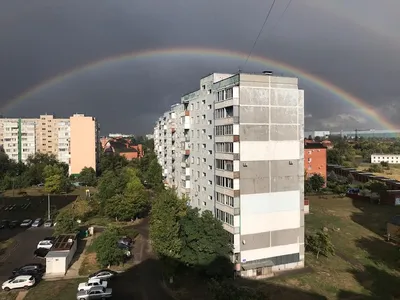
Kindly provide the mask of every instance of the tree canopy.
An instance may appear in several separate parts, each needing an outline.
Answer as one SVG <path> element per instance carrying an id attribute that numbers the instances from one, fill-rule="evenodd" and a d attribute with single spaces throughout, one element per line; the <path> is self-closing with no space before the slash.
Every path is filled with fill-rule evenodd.
<path id="1" fill-rule="evenodd" d="M 118 265 L 124 261 L 125 255 L 125 251 L 118 247 L 118 241 L 121 237 L 121 233 L 118 228 L 110 226 L 97 238 L 95 240 L 93 245 L 96 252 L 96 257 L 97 261 L 102 267 L 106 267 L 110 265 Z"/>
<path id="2" fill-rule="evenodd" d="M 96 173 L 96 171 L 92 168 L 84 167 L 86 168 L 83 168 L 79 175 L 79 182 L 84 185 L 87 186 L 95 186 L 97 182 Z"/>

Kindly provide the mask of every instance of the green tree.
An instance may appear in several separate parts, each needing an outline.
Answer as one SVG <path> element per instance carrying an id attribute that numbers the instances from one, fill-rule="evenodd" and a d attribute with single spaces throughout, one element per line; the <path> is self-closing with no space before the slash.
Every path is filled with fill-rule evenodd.
<path id="1" fill-rule="evenodd" d="M 95 170 L 91 167 L 90 168 L 86 167 L 82 169 L 79 175 L 79 182 L 86 186 L 95 186 L 97 181 L 96 174 Z"/>
<path id="2" fill-rule="evenodd" d="M 354 176 L 353 176 L 350 172 L 347 177 L 347 181 L 349 184 L 353 184 L 355 180 Z"/>
<path id="3" fill-rule="evenodd" d="M 139 217 L 143 216 L 148 212 L 150 204 L 149 195 L 138 176 L 138 172 L 134 169 L 127 166 L 124 170 L 124 175 L 126 178 L 126 186 L 124 192 L 124 196 L 132 202 L 131 213 L 135 217 Z"/>
<path id="4" fill-rule="evenodd" d="M 365 188 L 369 190 L 374 193 L 380 194 L 386 192 L 388 188 L 386 184 L 382 182 L 378 181 L 369 181 L 364 185 L 364 189 Z"/>
<path id="5" fill-rule="evenodd" d="M 125 252 L 118 247 L 118 241 L 121 236 L 119 230 L 114 227 L 109 227 L 95 240 L 93 246 L 96 252 L 96 258 L 98 263 L 103 267 L 105 267 L 113 265 L 117 265 L 121 264 L 124 260 L 125 256 Z"/>
<path id="6" fill-rule="evenodd" d="M 306 235 L 305 244 L 306 250 L 311 252 L 315 254 L 318 260 L 320 254 L 326 257 L 330 255 L 334 255 L 335 251 L 334 247 L 327 233 L 326 233 L 322 231 L 319 231 L 314 234 L 308 234 Z"/>
<path id="7" fill-rule="evenodd" d="M 312 174 L 314 175 L 309 178 L 309 182 L 312 190 L 318 192 L 322 189 L 325 184 L 325 181 L 323 177 L 319 174 Z"/>
<path id="8" fill-rule="evenodd" d="M 45 179 L 45 183 L 44 187 L 46 192 L 52 194 L 56 193 L 65 192 L 68 190 L 69 186 L 69 180 L 67 176 L 65 176 L 65 172 L 63 167 L 57 164 L 52 164 L 54 165 L 48 165 L 44 167 L 43 171 L 43 175 Z"/>
<path id="9" fill-rule="evenodd" d="M 343 164 L 343 158 L 339 150 L 335 149 L 331 149 L 327 151 L 327 162 L 328 164 L 341 165 Z"/>
<path id="10" fill-rule="evenodd" d="M 154 251 L 158 254 L 161 259 L 180 259 L 182 248 L 182 242 L 180 238 L 180 233 L 181 229 L 180 218 L 186 214 L 187 209 L 187 205 L 185 200 L 178 197 L 174 191 L 170 190 L 166 190 L 157 196 L 157 198 L 152 205 L 150 223 L 150 237 Z"/>
<path id="11" fill-rule="evenodd" d="M 198 209 L 193 209 L 189 208 L 186 215 L 182 217 L 180 222 L 181 226 L 181 230 L 180 234 L 182 243 L 181 260 L 185 265 L 191 266 L 212 277 L 228 276 L 233 274 L 233 266 L 229 258 L 232 253 L 232 247 L 229 234 L 223 227 L 222 223 L 212 215 L 211 211 L 204 211 L 200 217 Z"/>
<path id="12" fill-rule="evenodd" d="M 143 180 L 146 185 L 150 187 L 156 191 L 160 191 L 164 189 L 163 177 L 162 174 L 162 168 L 158 162 L 157 159 L 153 159 L 152 161 L 151 159 L 149 166 L 145 170 L 144 176 Z"/>
<path id="13" fill-rule="evenodd" d="M 335 172 L 333 171 L 331 171 L 328 175 L 327 180 L 328 178 L 328 182 L 329 181 L 335 182 L 338 181 L 338 178 Z"/>
<path id="14" fill-rule="evenodd" d="M 117 172 L 128 165 L 128 163 L 127 159 L 123 156 L 121 156 L 117 153 L 107 153 L 101 155 L 99 165 L 101 174 L 102 173 L 108 171 L 113 171 Z"/>
<path id="15" fill-rule="evenodd" d="M 66 208 L 62 210 L 61 210 L 57 216 L 55 220 L 55 231 L 54 235 L 65 234 L 70 234 L 78 232 L 79 228 L 79 226 L 77 222 L 76 223 L 75 215 L 72 211 L 71 209 Z"/>
<path id="16" fill-rule="evenodd" d="M 99 179 L 97 187 L 98 189 L 96 196 L 100 202 L 104 204 L 106 200 L 111 198 L 116 195 L 123 194 L 125 188 L 127 183 L 126 176 L 123 175 L 121 170 L 117 173 L 112 170 L 105 170 Z"/>
<path id="17" fill-rule="evenodd" d="M 64 163 L 60 163 L 54 155 L 50 154 L 37 153 L 29 157 L 28 158 L 26 164 L 28 168 L 27 172 L 32 181 L 31 184 L 35 184 L 44 183 L 45 177 L 44 171 L 45 167 L 50 165 L 54 166 L 56 165 L 60 166 L 63 170 L 63 175 L 68 177 L 68 166 Z"/>

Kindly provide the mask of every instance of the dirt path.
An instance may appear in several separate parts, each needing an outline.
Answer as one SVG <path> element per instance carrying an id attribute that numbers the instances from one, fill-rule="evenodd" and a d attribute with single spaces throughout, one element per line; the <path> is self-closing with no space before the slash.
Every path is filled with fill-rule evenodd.
<path id="1" fill-rule="evenodd" d="M 114 293 L 116 299 L 136 299 L 151 300 L 155 299 L 160 300 L 167 300 L 172 299 L 164 289 L 162 281 L 162 274 L 160 264 L 152 252 L 149 242 L 149 223 L 147 218 L 140 223 L 134 226 L 140 235 L 135 243 L 133 251 L 135 262 L 135 266 L 121 274 L 120 278 L 116 281 L 113 287 Z"/>

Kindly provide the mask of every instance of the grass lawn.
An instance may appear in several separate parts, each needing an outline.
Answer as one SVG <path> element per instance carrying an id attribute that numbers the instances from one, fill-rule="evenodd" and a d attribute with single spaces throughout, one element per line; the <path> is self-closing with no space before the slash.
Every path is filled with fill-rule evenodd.
<path id="1" fill-rule="evenodd" d="M 89 275 L 97 271 L 102 268 L 97 263 L 95 250 L 93 246 L 93 242 L 97 237 L 101 235 L 101 233 L 95 233 L 91 245 L 87 246 L 85 253 L 81 255 L 85 256 L 82 262 L 81 266 L 79 270 L 79 275 L 85 275 L 83 276 Z M 138 236 L 138 232 L 125 222 L 119 223 L 114 223 L 115 225 L 120 226 L 124 229 L 126 235 L 130 237 L 135 240 L 140 237 Z M 118 266 L 112 266 L 111 269 L 117 271 L 123 271 L 132 267 L 134 263 L 134 259 L 132 257 L 122 265 Z"/>
<path id="2" fill-rule="evenodd" d="M 19 292 L 20 291 L 12 291 L 8 292 L 0 291 L 0 300 L 15 300 Z"/>
<path id="3" fill-rule="evenodd" d="M 399 207 L 373 205 L 363 202 L 357 202 L 347 198 L 341 198 L 329 197 L 323 200 L 317 196 L 309 197 L 311 213 L 306 216 L 306 232 L 326 227 L 336 249 L 336 255 L 328 258 L 321 257 L 317 260 L 312 254 L 306 254 L 306 264 L 314 269 L 314 273 L 277 278 L 269 280 L 280 285 L 313 292 L 331 299 L 393 299 L 400 299 L 400 294 L 398 288 L 400 281 L 400 274 L 399 270 L 400 256 L 399 248 L 395 245 L 385 242 L 382 236 L 385 232 L 386 221 L 392 216 L 400 213 Z"/>
<path id="4" fill-rule="evenodd" d="M 42 281 L 35 287 L 30 290 L 24 300 L 51 300 L 55 299 L 60 300 L 67 300 L 76 299 L 77 289 L 78 283 L 85 281 L 81 278 L 79 279 L 68 280 L 50 281 Z"/>
<path id="5" fill-rule="evenodd" d="M 381 173 L 374 173 L 374 175 L 386 177 L 391 179 L 400 180 L 400 165 L 395 165 L 391 164 L 389 170 L 385 170 Z M 357 169 L 357 170 L 362 171 L 364 171 L 368 169 L 371 165 L 372 164 L 368 164 L 364 163 L 365 164 L 361 164 Z"/>

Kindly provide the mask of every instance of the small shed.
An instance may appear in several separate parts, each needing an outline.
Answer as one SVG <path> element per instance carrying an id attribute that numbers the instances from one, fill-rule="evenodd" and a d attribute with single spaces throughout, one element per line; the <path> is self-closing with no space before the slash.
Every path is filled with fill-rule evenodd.
<path id="1" fill-rule="evenodd" d="M 46 275 L 65 275 L 70 265 L 77 248 L 77 235 L 60 235 L 55 241 L 53 246 L 46 256 Z"/>

